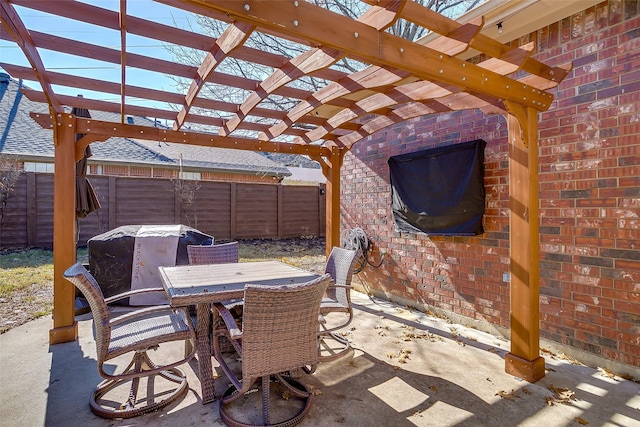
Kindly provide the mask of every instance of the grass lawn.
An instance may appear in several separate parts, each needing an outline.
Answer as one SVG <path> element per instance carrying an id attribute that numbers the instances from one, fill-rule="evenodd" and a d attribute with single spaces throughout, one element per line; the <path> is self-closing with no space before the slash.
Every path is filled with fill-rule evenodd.
<path id="1" fill-rule="evenodd" d="M 52 250 L 31 249 L 27 250 L 0 253 L 0 333 L 3 333 L 26 322 L 51 313 L 53 306 L 53 254 Z M 276 259 L 312 271 L 321 272 L 324 267 L 324 237 L 313 239 L 253 240 L 240 241 L 239 250 L 240 262 L 246 262 Z M 77 259 L 81 262 L 88 262 L 87 248 L 78 250 Z"/>

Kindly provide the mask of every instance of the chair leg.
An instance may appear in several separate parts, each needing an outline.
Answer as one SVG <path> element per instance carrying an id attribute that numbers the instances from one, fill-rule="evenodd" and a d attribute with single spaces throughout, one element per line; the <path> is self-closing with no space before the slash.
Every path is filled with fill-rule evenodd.
<path id="1" fill-rule="evenodd" d="M 140 380 L 144 375 L 145 368 L 153 368 L 157 367 L 149 358 L 146 352 L 137 352 L 123 373 L 139 373 L 139 375 L 130 380 L 108 379 L 99 384 L 94 391 L 90 400 L 90 407 L 93 413 L 103 418 L 112 419 L 127 419 L 158 410 L 172 403 L 183 396 L 189 390 L 185 372 L 178 368 L 170 368 L 157 374 L 148 376 L 150 382 L 155 375 L 177 384 L 177 388 L 162 393 L 162 398 L 156 401 L 153 396 L 148 396 L 143 400 L 138 400 L 137 396 Z M 112 400 L 104 399 L 107 394 L 127 381 L 131 381 L 131 385 L 125 401 L 119 405 Z M 111 402 L 113 406 L 105 406 L 99 401 Z M 147 403 L 142 406 L 135 406 L 142 402 Z"/>
<path id="2" fill-rule="evenodd" d="M 243 387 L 242 393 L 237 391 L 236 387 L 232 386 L 225 391 L 221 397 L 220 408 L 220 415 L 223 422 L 228 425 L 234 427 L 249 427 L 258 425 L 270 427 L 292 427 L 300 423 L 310 410 L 311 406 L 312 393 L 306 385 L 290 377 L 279 375 L 274 375 L 273 377 L 267 376 L 261 378 L 261 383 L 262 391 L 261 395 L 262 411 L 262 422 L 258 424 L 254 422 L 237 420 L 231 417 L 229 407 L 232 402 L 243 396 L 249 396 L 254 395 Z M 293 416 L 281 421 L 273 421 L 275 414 L 270 411 L 271 383 L 275 380 L 285 388 L 284 393 L 290 392 L 286 399 L 294 397 L 302 398 L 301 407 Z M 245 410 L 241 414 L 246 415 Z"/>
<path id="3" fill-rule="evenodd" d="M 270 383 L 271 381 L 269 375 L 261 377 L 262 389 L 262 410 L 263 424 L 267 425 L 271 424 L 270 418 L 269 407 Z"/>
<path id="4" fill-rule="evenodd" d="M 334 332 L 326 332 L 321 334 L 319 338 L 319 362 L 325 362 L 332 361 L 340 358 L 346 355 L 350 348 L 350 343 L 348 339 Z M 324 339 L 327 338 L 337 341 L 340 345 L 340 349 L 330 349 L 328 345 Z M 329 353 L 329 354 L 322 355 L 323 346 Z"/>

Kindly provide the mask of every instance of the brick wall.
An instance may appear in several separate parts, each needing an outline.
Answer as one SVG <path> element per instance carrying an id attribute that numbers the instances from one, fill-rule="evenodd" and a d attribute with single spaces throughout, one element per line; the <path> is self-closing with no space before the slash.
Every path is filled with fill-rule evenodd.
<path id="1" fill-rule="evenodd" d="M 549 111 L 539 114 L 540 279 L 541 337 L 578 350 L 576 354 L 591 354 L 624 364 L 640 367 L 640 1 L 610 0 L 523 38 L 515 43 L 537 40 L 536 58 L 555 66 L 573 61 L 574 69 L 554 92 L 556 100 Z M 464 111 L 411 120 L 379 132 L 356 144 L 345 159 L 342 175 L 342 228 L 362 227 L 375 243 L 374 253 L 387 252 L 381 268 L 367 268 L 356 281 L 367 290 L 408 303 L 430 307 L 505 328 L 509 326 L 509 286 L 505 276 L 509 269 L 508 173 L 506 120 L 501 116 L 487 116 L 478 111 Z M 436 237 L 394 232 L 387 160 L 392 155 L 480 138 L 486 140 L 485 163 L 486 212 L 484 219 L 485 234 L 473 237 Z"/>

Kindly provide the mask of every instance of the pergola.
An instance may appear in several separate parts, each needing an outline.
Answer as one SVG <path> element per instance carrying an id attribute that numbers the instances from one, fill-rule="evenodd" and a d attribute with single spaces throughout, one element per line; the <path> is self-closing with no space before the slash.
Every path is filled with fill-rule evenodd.
<path id="1" fill-rule="evenodd" d="M 482 34 L 484 18 L 461 24 L 409 0 L 364 0 L 369 8 L 356 20 L 303 0 L 233 0 L 156 0 L 166 5 L 224 22 L 226 29 L 217 39 L 128 14 L 129 0 L 119 0 L 119 12 L 75 1 L 0 0 L 2 39 L 18 43 L 31 67 L 0 63 L 13 77 L 40 82 L 41 90 L 22 89 L 28 99 L 49 104 L 50 115 L 31 114 L 41 126 L 53 129 L 55 152 L 54 205 L 54 305 L 50 344 L 77 340 L 73 286 L 62 277 L 62 272 L 75 261 L 75 162 L 81 158 L 88 144 L 115 136 L 188 144 L 306 155 L 319 162 L 327 179 L 326 250 L 340 243 L 340 171 L 344 156 L 354 144 L 379 130 L 414 117 L 468 109 L 505 116 L 508 127 L 509 151 L 511 310 L 511 349 L 506 358 L 506 371 L 532 382 L 544 377 L 544 359 L 539 356 L 539 324 L 538 149 L 538 113 L 549 109 L 554 98 L 547 90 L 558 85 L 570 71 L 572 65 L 550 66 L 532 58 L 535 42 L 512 48 Z M 23 19 L 32 9 L 89 24 L 119 34 L 120 48 L 112 48 L 27 29 Z M 119 83 L 53 71 L 43 62 L 42 50 L 115 64 L 121 68 Z M 134 53 L 127 42 L 131 35 L 202 51 L 203 59 L 198 67 Z M 174 93 L 127 84 L 128 74 L 134 69 L 192 79 L 187 93 Z M 251 48 L 246 42 L 254 31 L 307 47 L 304 52 L 294 57 Z M 385 31 L 397 20 L 407 20 L 438 36 L 425 44 L 409 41 Z M 270 71 L 260 80 L 222 73 L 218 68 L 230 56 Z M 211 84 L 245 91 L 241 101 L 204 98 L 200 91 Z M 119 123 L 77 117 L 69 113 L 71 107 L 120 113 Z M 53 86 L 73 88 L 79 92 L 94 91 L 119 96 L 120 103 L 58 94 Z M 128 114 L 173 120 L 173 128 L 136 126 L 126 123 Z M 333 65 L 346 56 L 365 65 L 360 71 L 345 73 Z M 131 102 L 135 97 L 178 105 L 178 109 L 141 107 Z M 290 101 L 294 107 L 285 111 L 266 107 L 268 98 Z M 317 87 L 311 90 L 291 84 L 304 77 L 314 77 Z M 459 58 L 464 53 L 473 52 L 474 62 Z M 192 131 L 190 124 L 208 131 Z M 86 135 L 76 142 L 76 133 Z"/>

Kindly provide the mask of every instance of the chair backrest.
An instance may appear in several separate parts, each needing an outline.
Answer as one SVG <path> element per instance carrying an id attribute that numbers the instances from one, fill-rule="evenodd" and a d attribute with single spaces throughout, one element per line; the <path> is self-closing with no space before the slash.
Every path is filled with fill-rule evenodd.
<path id="1" fill-rule="evenodd" d="M 95 278 L 91 275 L 81 263 L 75 263 L 64 272 L 63 276 L 77 287 L 83 294 L 90 306 L 94 321 L 94 325 L 96 337 L 96 344 L 98 361 L 102 361 L 106 359 L 109 343 L 111 337 L 110 314 L 101 289 Z"/>
<path id="2" fill-rule="evenodd" d="M 285 284 L 278 286 L 254 285 L 246 285 L 244 298 L 242 340 L 242 370 L 244 379 L 250 379 L 291 370 L 307 365 L 315 365 L 318 360 L 317 334 L 318 330 L 318 318 L 321 301 L 327 286 L 331 281 L 331 277 L 327 273 L 319 278 L 300 284 Z"/>
<path id="3" fill-rule="evenodd" d="M 353 250 L 336 247 L 333 247 L 331 252 L 327 260 L 324 272 L 330 274 L 335 284 L 340 285 L 351 285 L 354 268 L 357 258 L 358 250 Z M 344 288 L 329 288 L 327 296 L 343 304 L 347 304 L 346 294 L 348 290 Z"/>
<path id="4" fill-rule="evenodd" d="M 190 264 L 209 264 L 232 263 L 238 262 L 239 258 L 238 249 L 239 245 L 237 241 L 228 243 L 211 245 L 188 245 L 187 250 Z"/>
<path id="5" fill-rule="evenodd" d="M 333 247 L 331 252 L 327 260 L 324 272 L 330 274 L 335 284 L 344 285 L 350 285 L 351 283 L 354 267 L 356 260 L 357 250 L 353 250 L 336 247 Z"/>

